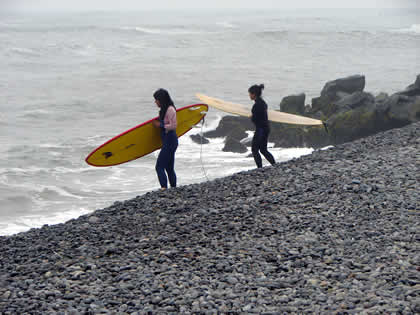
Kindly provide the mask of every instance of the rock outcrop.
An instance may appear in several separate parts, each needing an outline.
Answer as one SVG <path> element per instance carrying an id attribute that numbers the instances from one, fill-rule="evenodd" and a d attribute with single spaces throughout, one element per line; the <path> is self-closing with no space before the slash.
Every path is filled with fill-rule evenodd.
<path id="1" fill-rule="evenodd" d="M 420 74 L 419 74 L 416 79 L 415 83 L 407 87 L 404 91 L 397 93 L 398 94 L 409 96 L 419 96 L 420 94 Z"/>
<path id="2" fill-rule="evenodd" d="M 296 95 L 287 96 L 281 101 L 280 106 L 280 111 L 288 113 L 300 115 L 304 115 L 305 109 L 305 101 L 306 95 L 303 93 Z"/>
<path id="3" fill-rule="evenodd" d="M 280 109 L 285 112 L 302 115 L 323 120 L 328 125 L 328 134 L 323 127 L 300 126 L 276 123 L 271 122 L 271 130 L 269 141 L 274 142 L 276 147 L 310 147 L 317 148 L 329 145 L 335 145 L 372 135 L 378 132 L 400 127 L 420 120 L 420 75 L 418 75 L 415 82 L 402 91 L 391 95 L 382 92 L 376 96 L 364 91 L 365 79 L 364 75 L 356 75 L 327 82 L 321 92 L 320 97 L 313 98 L 311 107 L 305 105 L 305 94 L 286 96 L 280 104 Z M 237 152 L 237 143 L 247 136 L 246 131 L 255 129 L 250 119 L 243 117 L 225 116 L 215 130 L 206 133 L 205 137 L 229 137 L 236 141 L 229 140 L 224 147 L 224 151 Z"/>
<path id="4" fill-rule="evenodd" d="M 356 92 L 363 92 L 365 85 L 365 76 L 361 75 L 354 75 L 349 77 L 338 79 L 333 81 L 327 82 L 321 92 L 320 97 L 314 98 L 312 100 L 312 108 L 313 112 L 321 111 L 323 115 L 327 117 L 334 113 L 336 109 L 332 104 L 342 98 L 352 94 Z"/>
<path id="5" fill-rule="evenodd" d="M 246 146 L 241 143 L 241 142 L 230 136 L 229 135 L 226 139 L 224 149 L 223 147 L 222 151 L 229 152 L 239 153 L 243 153 L 247 152 L 247 150 Z"/>

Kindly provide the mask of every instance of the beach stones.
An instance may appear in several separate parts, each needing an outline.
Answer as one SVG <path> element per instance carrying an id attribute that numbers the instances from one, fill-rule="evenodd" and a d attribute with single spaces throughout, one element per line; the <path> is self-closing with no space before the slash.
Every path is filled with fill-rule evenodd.
<path id="1" fill-rule="evenodd" d="M 265 168 L 246 171 L 208 182 L 148 193 L 67 222 L 0 238 L 0 314 L 65 312 L 70 313 L 118 313 L 122 314 L 216 312 L 271 313 L 394 313 L 413 314 L 419 311 L 418 294 L 419 279 L 418 228 L 419 181 L 417 172 L 420 131 L 420 123 L 414 123 L 403 128 L 392 130 Z"/>

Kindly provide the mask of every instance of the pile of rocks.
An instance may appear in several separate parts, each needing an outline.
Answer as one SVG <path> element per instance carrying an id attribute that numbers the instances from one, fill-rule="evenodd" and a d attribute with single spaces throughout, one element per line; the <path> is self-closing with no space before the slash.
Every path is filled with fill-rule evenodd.
<path id="1" fill-rule="evenodd" d="M 87 314 L 112 313 L 120 314 L 216 312 L 271 313 L 277 312 L 298 313 L 392 313 L 415 314 L 420 312 L 419 287 L 420 256 L 419 247 L 419 165 L 420 123 L 415 123 L 400 129 L 395 129 L 327 150 L 316 151 L 311 155 L 273 166 L 244 172 L 209 182 L 185 186 L 161 192 L 152 192 L 58 225 L 48 226 L 0 239 L 0 314 L 83 313 Z"/>
<path id="2" fill-rule="evenodd" d="M 279 109 L 284 112 L 306 116 L 323 120 L 328 126 L 328 133 L 321 127 L 306 127 L 276 123 L 271 123 L 271 131 L 269 141 L 274 143 L 276 147 L 311 147 L 318 148 L 329 145 L 335 145 L 359 139 L 376 133 L 394 128 L 398 128 L 420 120 L 420 74 L 415 82 L 404 90 L 390 96 L 386 93 L 382 93 L 376 96 L 364 91 L 365 85 L 365 75 L 356 75 L 345 78 L 338 79 L 326 83 L 319 97 L 312 99 L 312 105 L 305 105 L 305 94 L 287 96 L 281 101 Z M 246 144 L 240 143 L 246 136 L 246 131 L 255 129 L 249 118 L 229 116 L 224 116 L 216 130 L 205 133 L 205 137 L 209 138 L 216 137 L 226 137 L 226 144 L 223 150 L 233 152 L 246 152 Z"/>

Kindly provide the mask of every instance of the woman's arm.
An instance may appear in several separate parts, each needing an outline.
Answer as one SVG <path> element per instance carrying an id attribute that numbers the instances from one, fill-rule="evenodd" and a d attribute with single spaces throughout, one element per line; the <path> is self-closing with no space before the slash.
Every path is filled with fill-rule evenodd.
<path id="1" fill-rule="evenodd" d="M 176 130 L 177 124 L 176 111 L 174 107 L 172 106 L 170 106 L 167 110 L 165 117 L 165 122 L 164 127 L 166 131 L 172 130 Z"/>

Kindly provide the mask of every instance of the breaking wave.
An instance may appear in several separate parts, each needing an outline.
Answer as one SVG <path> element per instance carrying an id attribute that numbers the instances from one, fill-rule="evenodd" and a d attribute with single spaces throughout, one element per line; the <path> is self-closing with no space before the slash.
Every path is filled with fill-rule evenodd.
<path id="1" fill-rule="evenodd" d="M 393 31 L 399 33 L 411 34 L 420 35 L 420 24 L 414 24 L 407 28 L 400 29 Z"/>
<path id="2" fill-rule="evenodd" d="M 124 31 L 129 31 L 133 32 L 133 31 L 144 34 L 161 35 L 182 35 L 195 34 L 199 34 L 203 33 L 203 31 L 184 28 L 177 27 L 167 28 L 163 28 L 143 27 L 139 27 L 135 26 L 137 27 L 123 27 L 118 29 Z"/>

